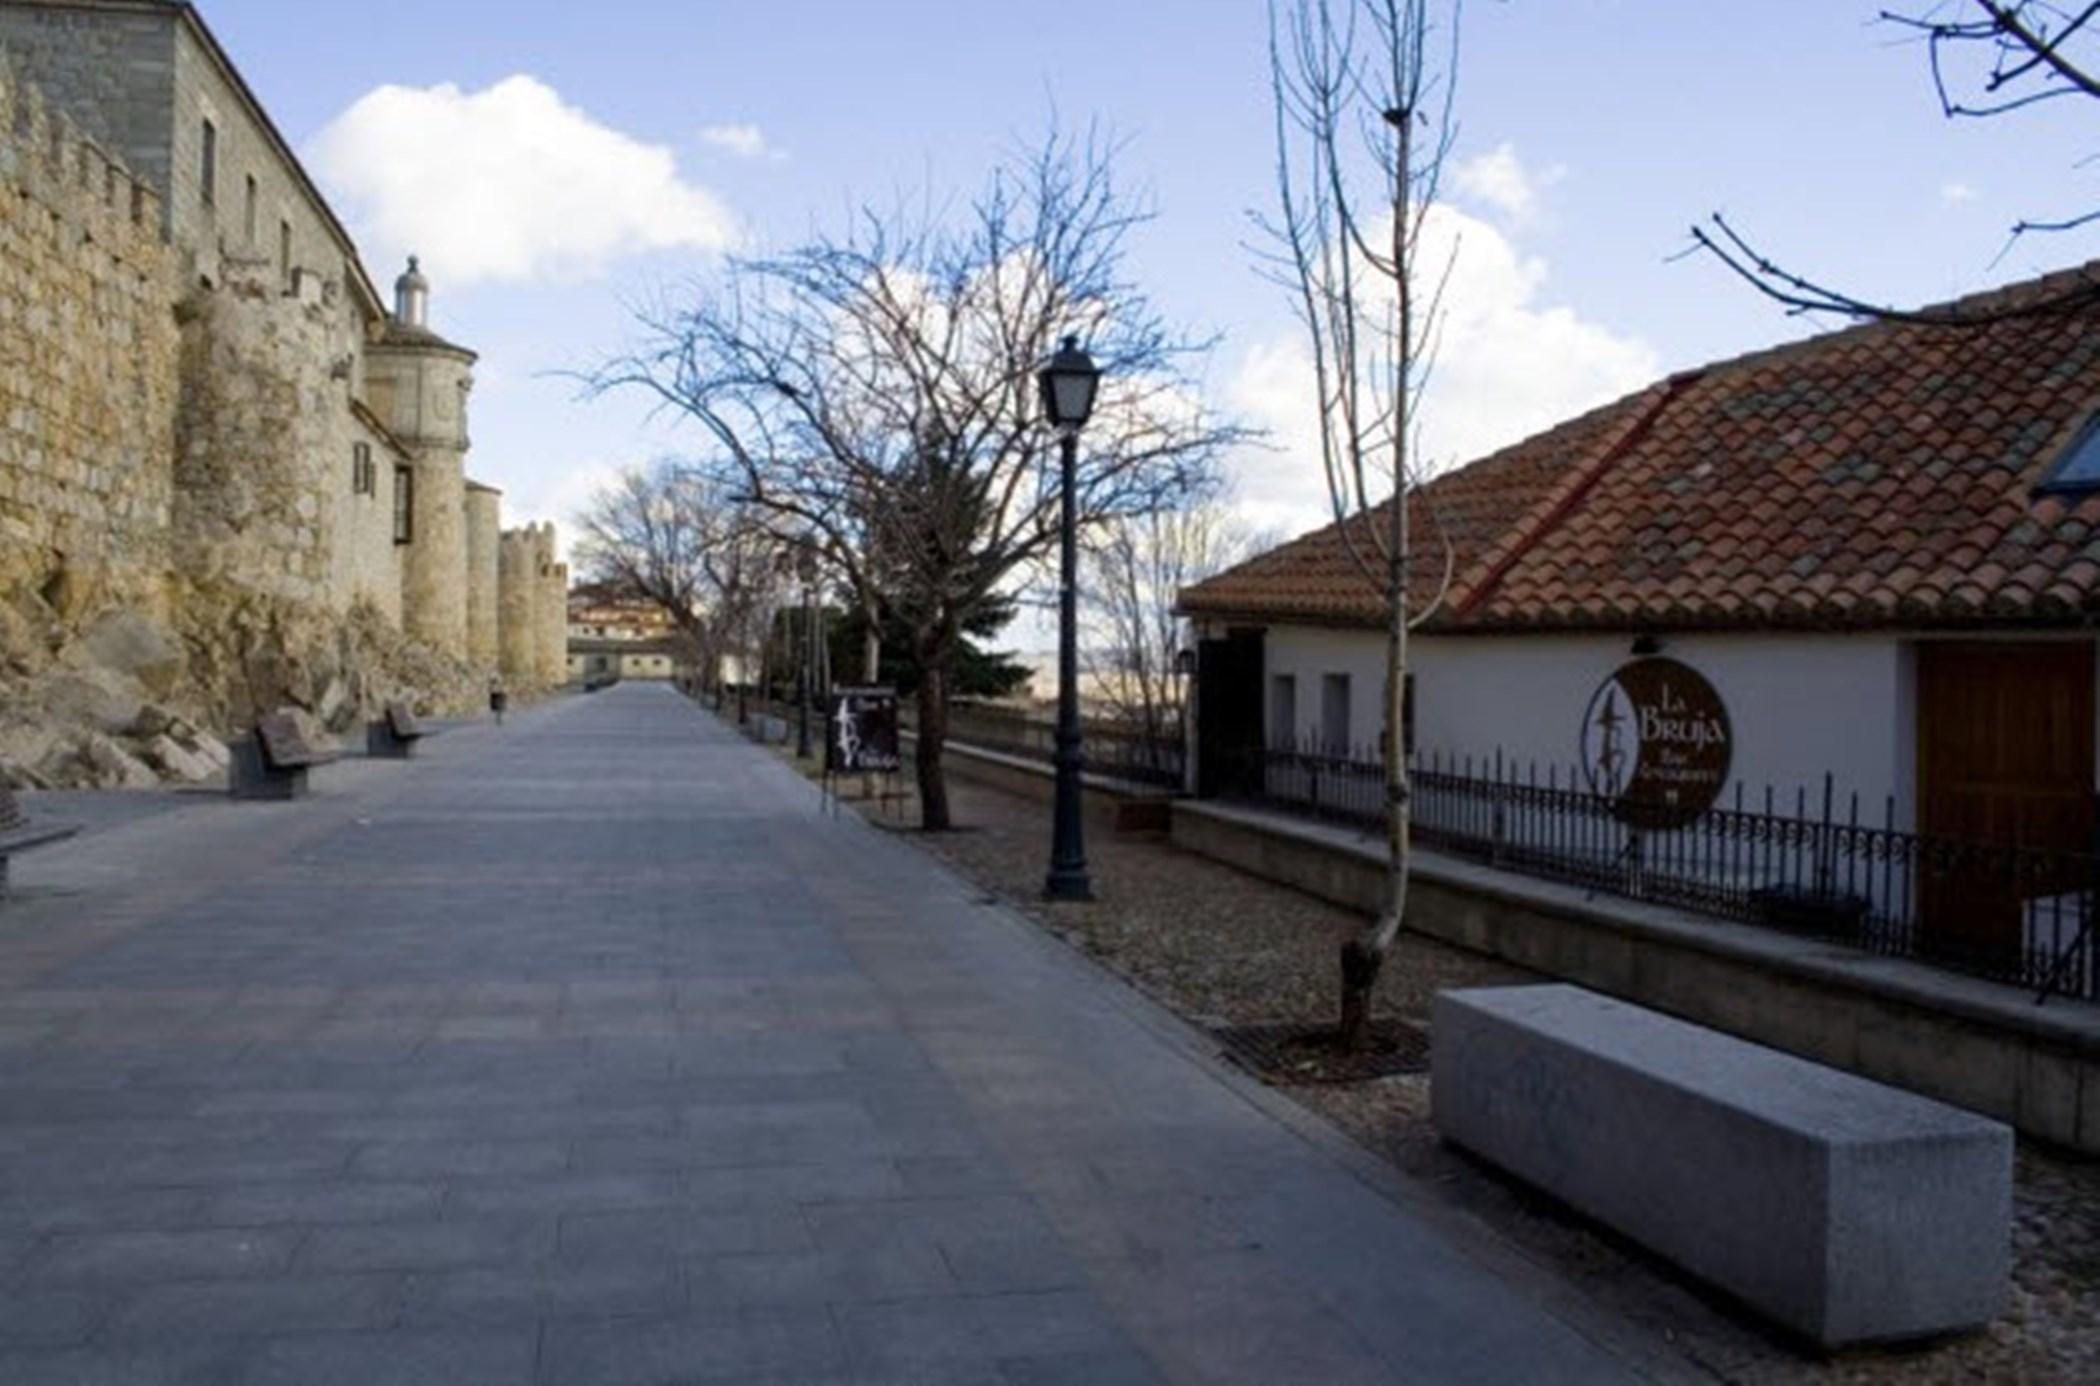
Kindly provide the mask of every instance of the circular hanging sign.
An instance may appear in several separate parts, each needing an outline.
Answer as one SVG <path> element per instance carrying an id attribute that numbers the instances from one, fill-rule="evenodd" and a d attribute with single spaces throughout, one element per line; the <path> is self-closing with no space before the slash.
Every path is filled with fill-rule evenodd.
<path id="1" fill-rule="evenodd" d="M 1667 658 L 1643 658 L 1620 667 L 1593 695 L 1584 716 L 1581 738 L 1582 763 L 1592 791 L 1610 801 L 1614 817 L 1631 828 L 1666 831 L 1686 826 L 1714 804 L 1728 778 L 1732 754 L 1732 728 L 1719 694 L 1703 676 L 1686 665 Z"/>

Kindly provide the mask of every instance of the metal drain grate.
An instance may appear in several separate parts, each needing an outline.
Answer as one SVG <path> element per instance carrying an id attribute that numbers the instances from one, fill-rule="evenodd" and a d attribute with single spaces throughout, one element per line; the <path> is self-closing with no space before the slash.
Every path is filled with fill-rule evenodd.
<path id="1" fill-rule="evenodd" d="M 1224 1056 L 1269 1084 L 1282 1086 L 1338 1084 L 1428 1071 L 1428 1036 L 1421 1028 L 1394 1019 L 1374 1021 L 1366 1045 L 1355 1051 L 1343 1051 L 1336 1047 L 1333 1025 L 1275 1024 L 1237 1027 L 1214 1031 Z"/>

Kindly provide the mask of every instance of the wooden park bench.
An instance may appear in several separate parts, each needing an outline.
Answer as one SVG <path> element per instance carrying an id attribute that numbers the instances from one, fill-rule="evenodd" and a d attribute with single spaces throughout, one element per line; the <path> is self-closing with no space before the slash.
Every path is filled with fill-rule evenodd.
<path id="1" fill-rule="evenodd" d="M 412 757 L 416 744 L 428 734 L 409 703 L 396 700 L 386 704 L 383 716 L 370 722 L 367 728 L 367 753 L 372 758 L 407 759 Z"/>
<path id="2" fill-rule="evenodd" d="M 28 819 L 12 789 L 0 784 L 0 902 L 7 898 L 9 883 L 9 859 L 13 854 L 72 837 L 79 831 L 78 826 L 33 822 Z"/>
<path id="3" fill-rule="evenodd" d="M 1934 1335 L 1983 1325 L 2004 1309 L 2010 1274 L 2013 1142 L 2009 1128 L 1987 1118 L 1572 986 L 1541 985 L 1442 992 L 1436 998 L 1432 1034 L 1432 1118 L 1441 1134 L 1679 1265 L 1822 1349 Z"/>
<path id="4" fill-rule="evenodd" d="M 232 757 L 230 772 L 232 796 L 239 799 L 291 800 L 307 793 L 309 769 L 334 762 L 341 754 L 335 746 L 315 744 L 306 737 L 298 720 L 282 710 L 260 718 L 251 736 L 237 739 L 228 746 Z"/>

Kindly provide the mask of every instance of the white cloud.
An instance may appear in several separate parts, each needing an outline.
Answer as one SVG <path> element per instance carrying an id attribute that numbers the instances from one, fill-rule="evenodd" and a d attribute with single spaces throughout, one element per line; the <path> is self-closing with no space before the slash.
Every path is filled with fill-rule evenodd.
<path id="1" fill-rule="evenodd" d="M 315 169 L 375 255 L 387 263 L 410 251 L 421 254 L 433 275 L 452 285 L 476 281 L 587 277 L 622 255 L 677 248 L 720 250 L 735 238 L 734 218 L 710 192 L 681 178 L 673 152 L 600 123 L 532 76 L 516 75 L 471 93 L 449 83 L 423 89 L 386 85 L 367 93 L 321 131 L 309 150 Z"/>
<path id="2" fill-rule="evenodd" d="M 711 124 L 698 131 L 698 137 L 702 143 L 742 159 L 768 159 L 777 161 L 785 158 L 785 154 L 771 146 L 761 127 L 752 123 Z"/>
<path id="3" fill-rule="evenodd" d="M 1955 205 L 1975 200 L 1978 194 L 1976 189 L 1962 181 L 1948 181 L 1941 186 L 1939 193 L 1941 201 L 1949 205 Z"/>
<path id="4" fill-rule="evenodd" d="M 503 525 L 507 528 L 552 521 L 556 531 L 558 556 L 563 562 L 571 561 L 571 549 L 577 537 L 577 517 L 589 507 L 599 492 L 615 485 L 630 465 L 595 459 L 575 463 L 564 469 L 512 481 L 505 486 Z"/>
<path id="5" fill-rule="evenodd" d="M 1562 164 L 1537 173 L 1525 167 L 1512 144 L 1505 142 L 1492 150 L 1455 164 L 1452 173 L 1453 185 L 1460 196 L 1500 212 L 1512 223 L 1523 224 L 1537 214 L 1541 190 L 1560 181 L 1567 172 Z"/>
<path id="6" fill-rule="evenodd" d="M 1546 300 L 1547 269 L 1492 225 L 1440 203 L 1426 219 L 1423 263 L 1439 272 L 1456 244 L 1432 377 L 1420 409 L 1422 458 L 1431 472 L 1468 462 L 1642 386 L 1660 375 L 1660 359 L 1649 345 Z M 1231 404 L 1251 422 L 1271 430 L 1271 450 L 1249 450 L 1234 466 L 1241 511 L 1250 523 L 1297 533 L 1331 521 L 1320 459 L 1311 360 L 1301 333 L 1258 344 L 1247 353 L 1230 388 Z"/>

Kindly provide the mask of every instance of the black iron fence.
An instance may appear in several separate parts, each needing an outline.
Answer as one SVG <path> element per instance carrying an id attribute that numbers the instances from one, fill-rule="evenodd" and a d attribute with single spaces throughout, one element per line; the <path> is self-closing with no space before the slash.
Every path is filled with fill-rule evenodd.
<path id="1" fill-rule="evenodd" d="M 1159 729 L 1102 719 L 1087 719 L 1082 726 L 1082 746 L 1086 772 L 1170 791 L 1179 791 L 1184 783 L 1185 743 L 1176 726 Z M 957 703 L 949 708 L 948 741 L 992 752 L 1049 763 L 1055 752 L 1055 724 L 1018 711 Z M 907 706 L 900 713 L 906 731 L 917 732 L 916 712 Z"/>
<path id="2" fill-rule="evenodd" d="M 1177 730 L 1164 732 L 1101 719 L 1088 719 L 1083 726 L 1083 753 L 1087 772 L 1178 793 L 1184 783 L 1184 742 Z M 1049 764 L 1054 756 L 1054 724 L 1027 716 L 1019 711 L 960 703 L 950 706 L 948 742 Z M 740 701 L 733 690 L 707 696 L 711 707 L 730 720 L 740 717 L 746 735 L 764 743 L 784 743 L 797 737 L 800 706 L 792 701 L 774 701 L 750 694 Z M 825 710 L 820 702 L 811 708 L 812 739 L 820 743 L 825 733 Z M 901 729 L 916 734 L 916 712 L 907 700 L 899 707 Z"/>
<path id="3" fill-rule="evenodd" d="M 1621 821 L 1612 800 L 1594 793 L 1569 769 L 1417 755 L 1411 774 L 1414 841 L 1443 852 L 1605 893 L 1817 937 L 2033 989 L 2038 994 L 2100 999 L 2094 930 L 2100 887 L 2100 855 L 2010 843 L 1963 841 L 1900 830 L 1893 798 L 1868 817 L 1856 795 L 1839 796 L 1830 777 L 1815 791 L 1750 795 L 1742 788 L 1680 829 L 1647 832 Z M 1386 795 L 1382 767 L 1365 757 L 1294 750 L 1254 750 L 1234 756 L 1224 796 L 1367 831 L 1382 830 Z"/>

